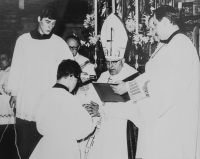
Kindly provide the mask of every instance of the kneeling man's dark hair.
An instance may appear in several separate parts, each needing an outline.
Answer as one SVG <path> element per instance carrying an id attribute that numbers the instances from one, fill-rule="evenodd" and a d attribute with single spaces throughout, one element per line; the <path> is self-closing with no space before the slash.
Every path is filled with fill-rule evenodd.
<path id="1" fill-rule="evenodd" d="M 77 79 L 78 78 L 80 77 L 80 73 L 82 72 L 79 64 L 75 61 L 68 59 L 69 60 L 64 60 L 59 64 L 57 72 L 57 80 L 61 79 L 62 77 L 66 77 L 70 75 L 74 75 Z"/>

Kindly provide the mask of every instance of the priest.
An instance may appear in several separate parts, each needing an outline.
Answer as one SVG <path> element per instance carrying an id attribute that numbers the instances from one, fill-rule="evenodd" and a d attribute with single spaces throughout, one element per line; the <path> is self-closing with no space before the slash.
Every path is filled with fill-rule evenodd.
<path id="1" fill-rule="evenodd" d="M 101 116 L 94 119 L 97 119 L 97 130 L 95 134 L 90 138 L 86 147 L 86 153 L 88 153 L 88 159 L 131 159 L 135 158 L 136 145 L 136 141 L 133 132 L 129 133 L 131 131 L 127 128 L 131 128 L 134 132 L 137 129 L 135 125 L 126 119 L 108 118 L 104 117 L 103 109 L 109 105 L 121 105 L 121 103 L 113 102 L 108 102 L 102 103 L 102 102 L 93 87 L 88 93 L 88 102 L 85 106 L 89 113 L 93 116 Z M 101 36 L 102 43 L 106 60 L 107 70 L 106 72 L 102 73 L 100 77 L 97 82 L 100 83 L 114 83 L 120 80 L 122 80 L 138 72 L 137 70 L 125 63 L 124 55 L 128 38 L 125 30 L 123 25 L 119 19 L 114 14 L 110 14 L 107 18 L 102 27 Z M 99 106 L 99 111 L 95 110 L 97 103 Z M 89 144 L 93 142 L 93 145 Z"/>

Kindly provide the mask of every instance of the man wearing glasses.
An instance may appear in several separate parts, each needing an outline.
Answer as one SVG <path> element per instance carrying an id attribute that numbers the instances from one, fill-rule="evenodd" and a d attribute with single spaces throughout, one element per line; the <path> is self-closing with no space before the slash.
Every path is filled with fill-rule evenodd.
<path id="1" fill-rule="evenodd" d="M 89 153 L 89 159 L 91 155 L 91 159 L 97 157 L 95 156 L 100 154 L 96 153 L 98 149 L 102 150 L 101 155 L 105 155 L 105 159 L 107 158 L 111 159 L 118 158 L 126 158 L 128 159 L 127 136 L 127 120 L 125 120 L 114 118 L 108 118 L 108 120 L 103 122 L 101 127 L 99 133 L 94 141 L 94 145 L 91 149 Z M 122 55 L 118 58 L 113 58 L 105 55 L 107 68 L 108 69 L 106 72 L 102 73 L 97 82 L 102 83 L 113 83 L 113 84 L 118 81 L 122 80 L 132 75 L 133 74 L 137 73 L 137 70 L 125 63 L 125 58 L 124 60 L 123 55 Z M 97 111 L 93 109 L 94 107 L 92 103 L 91 104 L 91 106 L 87 105 L 86 106 L 89 113 L 93 116 L 99 116 L 99 111 Z M 108 105 L 112 104 L 116 105 L 120 105 L 122 103 L 112 102 L 108 102 L 102 107 L 106 107 Z M 92 101 L 99 104 L 99 110 L 100 108 L 101 110 L 101 103 L 100 105 L 97 101 L 94 96 L 93 96 L 91 101 Z M 90 95 L 92 94 L 93 95 L 94 93 L 90 93 Z M 132 146 L 135 147 L 135 145 Z M 104 158 L 103 156 L 102 159 Z"/>
<path id="2" fill-rule="evenodd" d="M 80 47 L 80 41 L 77 36 L 72 35 L 68 35 L 65 40 L 69 47 L 74 57 L 74 59 L 80 66 L 82 70 L 83 74 L 82 73 L 81 78 L 83 85 L 84 86 L 79 87 L 76 93 L 76 96 L 80 99 L 81 103 L 84 103 L 85 101 L 86 96 L 88 89 L 89 91 L 90 85 L 88 84 L 90 81 L 90 76 L 95 77 L 96 77 L 96 73 L 94 67 L 95 66 L 91 63 L 90 63 L 89 59 L 85 57 L 78 53 L 78 51 Z M 82 76 L 83 75 L 85 76 Z"/>
<path id="3" fill-rule="evenodd" d="M 94 89 L 91 89 L 88 93 L 88 103 L 91 103 L 85 105 L 89 113 L 93 116 L 100 116 L 99 122 L 101 122 L 99 129 L 98 133 L 94 136 L 94 141 L 90 141 L 93 143 L 93 147 L 87 144 L 86 151 L 89 146 L 89 150 L 88 155 L 88 159 L 130 159 L 134 158 L 134 155 L 130 156 L 128 150 L 129 152 L 129 144 L 126 143 L 128 138 L 127 133 L 127 120 L 125 119 L 110 118 L 104 117 L 103 109 L 110 105 L 114 105 L 115 106 L 123 104 L 119 102 L 105 102 L 103 105 Z M 113 14 L 111 14 L 104 23 L 102 27 L 101 35 L 101 39 L 103 47 L 106 60 L 107 71 L 102 73 L 97 82 L 100 83 L 114 83 L 118 81 L 122 80 L 138 72 L 137 70 L 125 63 L 124 55 L 128 38 L 124 27 L 117 17 Z M 107 30 L 111 30 L 110 27 L 113 27 L 111 31 L 115 32 L 112 44 L 112 47 L 107 36 L 111 35 Z M 92 103 L 94 102 L 99 105 L 99 110 L 95 109 L 96 105 Z M 134 149 L 136 143 L 133 143 L 132 148 Z M 109 26 L 109 22 L 113 25 L 113 26 Z M 131 152 L 134 154 L 135 149 Z M 111 50 L 110 46 L 113 48 Z M 116 30 L 119 29 L 119 32 Z"/>
<path id="4" fill-rule="evenodd" d="M 200 67 L 199 58 L 196 49 L 189 38 L 181 32 L 179 27 L 180 21 L 179 14 L 175 8 L 164 4 L 155 10 L 154 9 L 153 20 L 155 31 L 159 39 L 164 41 L 164 45 L 159 50 L 152 55 L 146 65 L 145 72 L 137 79 L 144 84 L 148 82 L 146 86 L 149 96 L 136 102 L 132 103 L 132 108 L 128 110 L 132 112 L 132 116 L 139 117 L 139 118 L 132 121 L 140 120 L 139 127 L 139 134 L 137 152 L 137 158 L 147 159 L 199 159 L 200 133 L 200 121 L 199 88 Z M 133 95 L 131 87 L 132 81 L 126 82 L 128 83 L 122 82 L 112 88 L 116 94 L 123 94 L 128 91 L 129 95 Z M 114 105 L 111 112 L 117 109 Z M 124 105 L 121 110 L 128 109 Z M 116 114 L 111 114 L 110 112 L 109 116 L 116 116 Z"/>

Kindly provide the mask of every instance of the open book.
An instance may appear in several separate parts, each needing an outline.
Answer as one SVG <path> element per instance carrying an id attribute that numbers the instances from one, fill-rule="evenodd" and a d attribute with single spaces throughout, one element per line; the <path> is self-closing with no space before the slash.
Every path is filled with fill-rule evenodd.
<path id="1" fill-rule="evenodd" d="M 106 83 L 92 83 L 94 87 L 102 102 L 126 102 L 130 100 L 130 97 L 128 93 L 126 93 L 122 95 L 115 94 L 111 87 L 110 86 L 110 85 L 114 85 L 116 84 Z M 130 81 L 134 79 L 141 74 L 138 73 L 140 72 L 136 73 L 128 77 L 123 80 L 125 82 Z"/>

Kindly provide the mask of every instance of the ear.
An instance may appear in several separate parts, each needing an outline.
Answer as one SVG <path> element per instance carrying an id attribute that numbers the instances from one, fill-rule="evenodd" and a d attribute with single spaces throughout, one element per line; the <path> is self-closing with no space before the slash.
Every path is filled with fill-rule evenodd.
<path id="1" fill-rule="evenodd" d="M 71 79 L 70 80 L 74 78 L 74 76 L 72 75 L 67 76 Z"/>
<path id="2" fill-rule="evenodd" d="M 38 16 L 38 22 L 41 22 L 41 18 L 42 17 Z"/>

